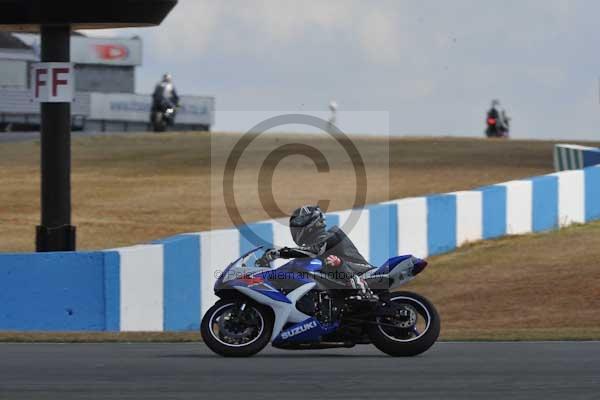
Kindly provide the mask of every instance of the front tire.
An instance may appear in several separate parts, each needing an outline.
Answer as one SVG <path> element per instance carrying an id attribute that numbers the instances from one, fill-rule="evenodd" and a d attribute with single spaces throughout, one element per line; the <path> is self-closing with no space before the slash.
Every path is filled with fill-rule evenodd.
<path id="1" fill-rule="evenodd" d="M 269 343 L 272 332 L 274 320 L 272 311 L 266 307 L 248 300 L 220 300 L 206 312 L 202 320 L 201 327 L 201 335 L 205 343 L 213 352 L 226 357 L 246 357 L 251 356 L 259 352 Z"/>
<path id="2" fill-rule="evenodd" d="M 391 294 L 390 300 L 396 305 L 403 306 L 404 315 L 397 319 L 388 317 L 384 318 L 378 317 L 375 322 L 380 322 L 386 325 L 369 325 L 368 334 L 373 345 L 386 354 L 393 356 L 415 356 L 428 350 L 438 339 L 440 331 L 440 316 L 431 302 L 422 296 L 411 292 L 396 292 Z"/>
<path id="3" fill-rule="evenodd" d="M 164 115 L 162 112 L 156 111 L 152 113 L 151 119 L 154 132 L 165 132 L 167 128 L 167 124 L 164 119 Z"/>

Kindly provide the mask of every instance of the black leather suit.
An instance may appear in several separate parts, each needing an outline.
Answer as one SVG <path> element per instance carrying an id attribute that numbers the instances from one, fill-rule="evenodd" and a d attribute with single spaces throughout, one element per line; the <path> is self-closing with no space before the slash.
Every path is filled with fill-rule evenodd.
<path id="1" fill-rule="evenodd" d="M 326 273 L 332 278 L 338 280 L 349 280 L 352 276 L 363 273 L 373 268 L 359 252 L 357 248 L 345 233 L 339 227 L 335 226 L 326 232 L 319 241 L 312 245 L 307 247 L 289 248 L 281 248 L 278 255 L 282 258 L 318 258 L 322 260 L 324 267 L 322 271 Z M 342 261 L 342 265 L 338 267 L 328 267 L 325 262 L 326 258 L 331 255 L 339 257 Z"/>

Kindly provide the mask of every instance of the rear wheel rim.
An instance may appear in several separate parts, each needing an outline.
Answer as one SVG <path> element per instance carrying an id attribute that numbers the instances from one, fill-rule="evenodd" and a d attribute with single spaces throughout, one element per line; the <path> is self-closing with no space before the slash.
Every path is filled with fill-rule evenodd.
<path id="1" fill-rule="evenodd" d="M 420 301 L 411 297 L 403 296 L 396 296 L 389 300 L 397 305 L 405 305 L 404 309 L 408 311 L 399 318 L 378 317 L 375 322 L 386 324 L 386 326 L 378 325 L 379 330 L 387 339 L 397 342 L 411 342 L 420 339 L 429 331 L 431 324 L 431 315 L 427 307 Z M 389 327 L 387 324 L 395 325 L 397 327 Z"/>
<path id="2" fill-rule="evenodd" d="M 264 319 L 260 311 L 253 306 L 248 306 L 242 311 L 239 310 L 241 304 L 232 302 L 223 305 L 214 311 L 211 316 L 209 321 L 208 328 L 212 337 L 220 343 L 229 347 L 242 347 L 247 346 L 257 341 L 263 334 L 265 327 Z M 244 321 L 240 320 L 241 312 L 243 316 Z"/>

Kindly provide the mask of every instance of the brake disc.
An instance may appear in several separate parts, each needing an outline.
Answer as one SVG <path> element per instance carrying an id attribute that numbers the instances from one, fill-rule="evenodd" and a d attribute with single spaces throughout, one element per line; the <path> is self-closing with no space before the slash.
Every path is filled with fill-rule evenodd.
<path id="1" fill-rule="evenodd" d="M 252 331 L 252 327 L 245 327 L 245 329 L 235 329 L 236 322 L 232 320 L 231 316 L 231 312 L 222 315 L 218 323 L 220 333 L 227 337 L 231 339 L 237 340 L 242 339 L 250 335 Z"/>
<path id="2" fill-rule="evenodd" d="M 398 321 L 394 324 L 400 328 L 407 329 L 412 327 L 416 324 L 417 320 L 417 311 L 410 305 L 407 304 L 403 305 L 403 309 L 398 311 L 397 315 L 394 319 Z"/>

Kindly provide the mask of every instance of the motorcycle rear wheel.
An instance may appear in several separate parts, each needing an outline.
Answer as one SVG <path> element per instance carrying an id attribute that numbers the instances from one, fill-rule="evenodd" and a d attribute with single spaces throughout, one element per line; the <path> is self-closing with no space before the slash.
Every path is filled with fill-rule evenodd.
<path id="1" fill-rule="evenodd" d="M 225 357 L 246 357 L 251 356 L 259 352 L 269 343 L 273 328 L 274 319 L 272 311 L 268 308 L 248 300 L 220 300 L 211 307 L 203 317 L 201 325 L 201 335 L 206 345 L 214 352 Z M 241 312 L 243 303 L 245 306 Z"/>
<path id="2" fill-rule="evenodd" d="M 440 331 L 440 316 L 431 302 L 422 296 L 411 292 L 393 292 L 390 301 L 397 305 L 403 305 L 407 315 L 400 320 L 377 318 L 375 322 L 379 322 L 383 325 L 369 325 L 367 331 L 372 344 L 384 353 L 393 356 L 415 356 L 428 350 L 438 339 Z M 417 327 L 418 322 L 422 324 L 419 331 Z M 397 325 L 392 327 L 389 325 Z"/>

